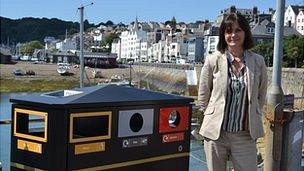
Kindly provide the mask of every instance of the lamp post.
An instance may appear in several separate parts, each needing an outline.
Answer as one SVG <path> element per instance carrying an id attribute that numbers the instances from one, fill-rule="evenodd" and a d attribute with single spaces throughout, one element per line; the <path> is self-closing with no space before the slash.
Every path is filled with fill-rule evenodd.
<path id="1" fill-rule="evenodd" d="M 80 60 L 80 88 L 84 87 L 83 86 L 84 70 L 84 61 L 83 48 L 84 44 L 83 35 L 84 28 L 83 21 L 83 15 L 84 7 L 91 5 L 93 5 L 93 2 L 85 6 L 81 5 L 78 9 L 80 12 L 80 58 L 79 56 Z"/>
<path id="2" fill-rule="evenodd" d="M 283 118 L 283 106 L 284 108 L 283 99 L 283 91 L 281 85 L 281 78 L 283 47 L 283 30 L 285 7 L 285 0 L 277 0 L 276 7 L 277 11 L 276 12 L 275 35 L 273 61 L 272 82 L 268 91 L 268 103 L 271 107 L 272 111 L 268 113 L 268 117 L 272 122 L 268 121 L 266 125 L 265 148 L 265 161 L 264 170 L 269 171 L 281 171 L 280 163 L 282 156 L 281 157 L 282 151 L 282 145 L 283 127 L 278 121 Z"/>

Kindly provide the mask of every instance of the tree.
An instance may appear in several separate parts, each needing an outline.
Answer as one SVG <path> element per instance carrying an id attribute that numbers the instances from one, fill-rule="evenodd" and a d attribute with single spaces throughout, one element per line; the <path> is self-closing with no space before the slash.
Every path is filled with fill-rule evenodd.
<path id="1" fill-rule="evenodd" d="M 176 19 L 173 15 L 173 18 L 171 20 L 171 26 L 174 28 L 176 28 L 176 23 L 177 25 Z"/>
<path id="2" fill-rule="evenodd" d="M 70 36 L 71 34 L 79 32 L 79 23 L 76 22 L 66 21 L 54 18 L 50 19 L 44 18 L 36 18 L 28 17 L 20 19 L 11 19 L 0 16 L 1 24 L 1 36 L 0 43 L 6 43 L 8 37 L 11 42 L 17 43 L 21 43 L 28 42 L 34 40 L 38 40 L 42 42 L 46 36 L 51 36 L 57 38 L 57 39 L 61 37 L 64 38 L 65 32 L 68 28 Z M 95 27 L 95 25 L 89 23 L 86 19 L 84 22 L 84 28 L 86 29 L 91 27 Z"/>
<path id="3" fill-rule="evenodd" d="M 32 42 L 27 43 L 21 47 L 21 52 L 22 54 L 31 55 L 34 53 L 35 49 L 42 49 L 43 47 L 43 46 L 40 41 L 36 40 L 34 41 L 30 41 Z"/>
<path id="4" fill-rule="evenodd" d="M 113 26 L 115 24 L 110 20 L 108 20 L 105 24 L 108 26 Z"/>
<path id="5" fill-rule="evenodd" d="M 270 42 L 266 43 L 260 43 L 256 45 L 253 49 L 253 51 L 261 55 L 265 58 L 265 62 L 268 67 L 272 66 L 273 56 L 273 46 L 274 46 L 273 42 Z"/>
<path id="6" fill-rule="evenodd" d="M 85 32 L 90 32 L 96 28 L 94 27 L 89 27 L 91 28 L 87 28 Z"/>
<path id="7" fill-rule="evenodd" d="M 283 58 L 283 60 L 287 63 L 288 67 L 293 67 L 297 68 L 299 66 L 303 65 L 304 61 L 303 62 L 304 58 L 304 38 L 294 35 L 284 39 Z"/>
<path id="8" fill-rule="evenodd" d="M 115 39 L 119 38 L 119 35 L 116 33 L 111 33 L 101 42 L 101 46 L 104 47 L 109 47 L 105 49 L 107 50 L 105 51 L 109 52 L 111 50 L 111 46 L 114 40 Z"/>
<path id="9" fill-rule="evenodd" d="M 79 32 L 77 29 L 73 28 L 71 28 L 68 32 L 69 35 L 72 35 Z"/>

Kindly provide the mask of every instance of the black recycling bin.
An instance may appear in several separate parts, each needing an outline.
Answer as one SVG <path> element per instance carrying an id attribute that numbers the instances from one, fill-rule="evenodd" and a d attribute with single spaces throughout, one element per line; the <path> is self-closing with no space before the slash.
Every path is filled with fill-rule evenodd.
<path id="1" fill-rule="evenodd" d="M 106 85 L 45 93 L 17 96 L 11 99 L 12 107 L 11 162 L 11 170 L 50 170 L 54 171 L 77 170 L 146 171 L 160 171 L 164 170 L 185 171 L 189 169 L 190 136 L 190 125 L 193 99 L 174 95 L 143 90 L 124 86 Z"/>

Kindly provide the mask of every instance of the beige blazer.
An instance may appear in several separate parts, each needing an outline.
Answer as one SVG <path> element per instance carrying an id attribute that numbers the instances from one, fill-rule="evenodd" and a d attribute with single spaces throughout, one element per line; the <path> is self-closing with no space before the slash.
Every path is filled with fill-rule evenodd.
<path id="1" fill-rule="evenodd" d="M 204 119 L 199 132 L 202 136 L 214 140 L 219 139 L 224 116 L 224 110 L 226 101 L 228 76 L 228 66 L 226 54 L 217 53 L 206 57 L 204 65 L 202 69 L 200 80 L 198 96 L 198 104 L 204 115 Z M 263 106 L 265 102 L 267 87 L 267 74 L 265 62 L 263 57 L 250 51 L 245 51 L 246 56 L 245 60 L 248 84 L 248 98 L 249 104 L 248 108 L 249 120 L 249 131 L 252 138 L 255 139 L 264 136 L 262 117 Z"/>

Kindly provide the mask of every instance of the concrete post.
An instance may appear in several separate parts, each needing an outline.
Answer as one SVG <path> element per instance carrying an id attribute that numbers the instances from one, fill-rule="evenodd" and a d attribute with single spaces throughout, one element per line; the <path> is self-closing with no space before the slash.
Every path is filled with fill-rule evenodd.
<path id="1" fill-rule="evenodd" d="M 266 117 L 269 121 L 266 125 L 265 146 L 265 160 L 264 170 L 269 171 L 280 171 L 280 162 L 281 158 L 282 142 L 283 126 L 280 122 L 283 118 L 283 91 L 281 87 L 281 67 L 283 51 L 283 30 L 285 7 L 285 0 L 277 0 L 276 9 L 277 9 L 276 14 L 275 32 L 274 51 L 273 69 L 272 76 L 272 83 L 268 91 L 268 104 L 271 106 L 272 110 Z"/>
<path id="2" fill-rule="evenodd" d="M 283 145 L 282 150 L 281 167 L 281 171 L 303 171 L 303 167 L 301 166 L 302 154 L 303 135 L 304 129 L 303 121 L 304 117 L 304 110 L 300 111 L 294 110 L 287 110 L 289 111 L 284 111 L 284 116 L 287 121 L 283 129 Z"/>
<path id="3" fill-rule="evenodd" d="M 129 85 L 131 88 L 132 84 L 132 63 L 133 62 L 129 61 L 129 70 L 130 68 L 129 73 Z"/>
<path id="4" fill-rule="evenodd" d="M 80 57 L 79 55 L 80 63 L 80 88 L 84 87 L 83 86 L 84 70 L 84 62 L 83 47 L 84 46 L 83 35 L 84 26 L 83 25 L 83 14 L 84 6 L 80 6 L 82 7 L 78 8 L 80 11 Z"/>

